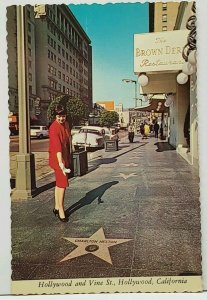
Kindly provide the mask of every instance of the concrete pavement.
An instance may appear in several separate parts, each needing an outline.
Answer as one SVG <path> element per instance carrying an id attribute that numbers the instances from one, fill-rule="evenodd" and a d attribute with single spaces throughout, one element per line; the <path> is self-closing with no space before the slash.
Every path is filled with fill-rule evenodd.
<path id="1" fill-rule="evenodd" d="M 189 165 L 164 141 L 157 140 L 153 137 L 143 141 L 136 135 L 134 144 L 129 144 L 126 138 L 121 141 L 119 151 L 102 153 L 103 156 L 90 160 L 89 165 L 89 171 L 86 175 L 72 179 L 65 195 L 65 206 L 69 219 L 69 223 L 61 223 L 52 213 L 54 197 L 53 174 L 38 180 L 40 191 L 36 197 L 28 201 L 12 202 L 12 250 L 13 280 L 30 279 L 112 277 L 145 276 L 165 276 L 189 274 L 201 275 L 199 181 L 198 172 Z M 100 243 L 108 245 L 104 248 Z M 114 244 L 110 245 L 109 238 Z"/>

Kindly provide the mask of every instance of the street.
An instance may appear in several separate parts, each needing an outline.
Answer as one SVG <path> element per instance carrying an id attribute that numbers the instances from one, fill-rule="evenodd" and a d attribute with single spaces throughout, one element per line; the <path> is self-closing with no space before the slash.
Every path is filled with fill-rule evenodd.
<path id="1" fill-rule="evenodd" d="M 12 202 L 12 241 L 13 247 L 12 254 L 13 258 L 12 263 L 13 267 L 12 280 L 73 278 L 147 276 L 172 276 L 193 274 L 197 275 L 201 274 L 200 255 L 200 218 L 198 172 L 184 160 L 164 141 L 157 140 L 153 137 L 143 141 L 136 135 L 134 143 L 129 144 L 127 137 L 121 139 L 119 151 L 109 152 L 102 152 L 102 156 L 89 161 L 89 171 L 86 175 L 72 179 L 66 193 L 65 209 L 69 217 L 69 223 L 63 224 L 52 214 L 54 198 L 54 189 L 51 185 L 54 179 L 52 174 L 38 181 L 40 193 L 30 201 L 20 202 L 16 201 Z M 105 243 L 105 247 L 93 245 L 101 242 Z M 108 239 L 114 240 L 111 246 Z"/>
<path id="2" fill-rule="evenodd" d="M 44 139 L 36 139 L 32 138 L 31 141 L 31 152 L 41 152 L 48 151 L 49 140 L 48 138 Z M 19 150 L 19 137 L 17 136 L 10 136 L 10 152 L 18 152 Z"/>
<path id="3" fill-rule="evenodd" d="M 31 152 L 43 152 L 48 151 L 49 143 L 49 139 L 47 138 L 43 139 L 39 139 L 31 138 Z M 10 136 L 10 152 L 18 152 L 19 150 L 19 137 L 17 136 Z M 119 132 L 119 137 L 120 139 L 125 136 L 127 135 L 127 131 L 122 130 L 120 131 Z"/>

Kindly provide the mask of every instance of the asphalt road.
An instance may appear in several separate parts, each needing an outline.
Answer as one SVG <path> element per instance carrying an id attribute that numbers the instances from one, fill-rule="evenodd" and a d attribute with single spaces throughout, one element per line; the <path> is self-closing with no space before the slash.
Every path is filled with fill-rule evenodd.
<path id="1" fill-rule="evenodd" d="M 31 141 L 31 151 L 34 152 L 44 152 L 48 151 L 49 144 L 49 140 L 48 138 L 42 139 L 38 139 L 32 138 Z M 19 150 L 19 136 L 11 136 L 10 139 L 10 152 L 18 152 Z M 127 131 L 119 131 L 119 137 L 120 139 L 127 135 Z"/>
<path id="2" fill-rule="evenodd" d="M 49 141 L 49 139 L 47 138 L 43 139 L 31 139 L 31 151 L 34 152 L 43 152 L 48 151 Z M 19 137 L 17 136 L 11 136 L 10 139 L 10 152 L 18 152 L 19 150 Z"/>

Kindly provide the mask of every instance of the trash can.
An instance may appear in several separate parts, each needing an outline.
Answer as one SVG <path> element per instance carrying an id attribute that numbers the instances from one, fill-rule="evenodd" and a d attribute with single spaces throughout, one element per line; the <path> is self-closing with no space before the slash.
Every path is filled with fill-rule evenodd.
<path id="1" fill-rule="evenodd" d="M 73 176 L 78 177 L 76 176 L 81 176 L 87 173 L 88 169 L 88 162 L 87 155 L 87 151 L 83 150 L 79 151 L 72 152 L 74 153 L 72 155 L 73 159 Z"/>
<path id="2" fill-rule="evenodd" d="M 118 151 L 118 140 L 106 140 L 105 143 L 105 151 Z"/>

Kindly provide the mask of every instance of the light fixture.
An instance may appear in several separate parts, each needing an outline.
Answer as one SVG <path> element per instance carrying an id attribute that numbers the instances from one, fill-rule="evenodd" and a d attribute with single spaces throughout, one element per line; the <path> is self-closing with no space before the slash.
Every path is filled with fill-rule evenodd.
<path id="1" fill-rule="evenodd" d="M 196 53 L 197 55 L 196 50 L 193 50 L 189 53 L 188 57 L 188 61 L 191 65 L 195 66 L 197 61 L 196 58 Z"/>
<path id="2" fill-rule="evenodd" d="M 189 62 L 187 61 L 186 63 L 185 61 L 182 68 L 182 72 L 187 75 L 193 75 L 191 74 L 195 73 L 196 69 L 196 67 Z"/>
<path id="3" fill-rule="evenodd" d="M 177 80 L 178 84 L 185 84 L 188 80 L 188 75 L 187 75 L 182 72 L 177 75 Z"/>
<path id="4" fill-rule="evenodd" d="M 142 73 L 138 78 L 138 82 L 142 87 L 143 85 L 143 87 L 147 85 L 149 81 L 149 79 L 146 75 Z"/>

